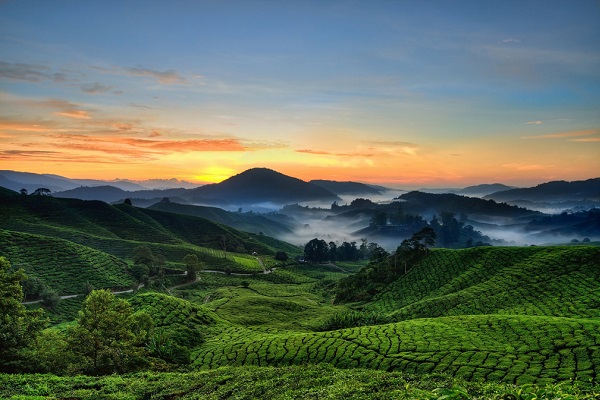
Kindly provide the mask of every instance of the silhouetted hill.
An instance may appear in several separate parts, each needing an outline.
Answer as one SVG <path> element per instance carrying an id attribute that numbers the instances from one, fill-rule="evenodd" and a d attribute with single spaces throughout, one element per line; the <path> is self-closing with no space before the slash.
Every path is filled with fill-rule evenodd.
<path id="1" fill-rule="evenodd" d="M 218 184 L 207 185 L 191 190 L 187 198 L 196 203 L 223 204 L 253 204 L 267 202 L 280 204 L 311 201 L 331 201 L 340 200 L 338 196 L 316 185 L 283 174 L 266 168 L 253 168 L 229 178 Z"/>
<path id="2" fill-rule="evenodd" d="M 466 187 L 453 193 L 457 194 L 475 197 L 482 197 L 496 192 L 515 189 L 513 187 L 498 183 L 492 184 L 483 184 Z"/>
<path id="3" fill-rule="evenodd" d="M 345 181 L 344 182 L 328 180 L 311 180 L 309 182 L 337 195 L 381 195 L 386 190 L 381 189 L 365 184 L 357 182 Z"/>
<path id="4" fill-rule="evenodd" d="M 55 191 L 61 191 L 77 187 L 79 185 L 72 182 L 66 178 L 55 175 L 30 173 L 7 170 L 0 170 L 0 185 L 11 190 L 18 191 L 23 188 L 24 188 L 31 192 L 40 187 L 47 188 L 54 192 Z"/>
<path id="5" fill-rule="evenodd" d="M 88 187 L 105 186 L 109 185 L 126 191 L 157 190 L 180 188 L 194 188 L 200 186 L 190 182 L 178 180 L 174 178 L 170 179 L 153 179 L 142 181 L 135 181 L 124 179 L 105 180 L 89 179 L 74 179 L 52 174 L 40 174 L 7 170 L 0 170 L 0 185 L 9 189 L 17 191 L 24 188 L 31 192 L 40 187 L 48 188 L 53 192 L 59 192 L 73 189 L 84 186 Z"/>
<path id="6" fill-rule="evenodd" d="M 401 195 L 398 199 L 403 200 L 403 209 L 422 214 L 426 214 L 431 212 L 440 213 L 446 211 L 458 214 L 464 213 L 470 215 L 483 215 L 491 217 L 527 217 L 541 215 L 541 213 L 503 203 L 498 203 L 492 200 L 487 200 L 453 194 L 434 194 L 415 191 Z"/>
<path id="7" fill-rule="evenodd" d="M 85 187 L 80 187 L 60 192 L 53 193 L 53 197 L 64 198 L 68 198 L 84 200 L 98 200 L 106 202 L 113 202 L 125 198 L 129 196 L 129 192 L 123 190 L 112 186 L 108 186 Z"/>
<path id="8" fill-rule="evenodd" d="M 525 200 L 535 202 L 559 202 L 579 200 L 600 200 L 600 178 L 587 179 L 589 180 L 567 182 L 569 181 L 554 181 L 542 184 L 529 188 L 522 188 L 509 190 L 493 193 L 483 198 L 487 199 L 492 199 L 496 201 L 508 202 L 512 201 Z"/>
<path id="9" fill-rule="evenodd" d="M 84 200 L 98 200 L 110 203 L 121 202 L 126 198 L 137 199 L 154 199 L 147 204 L 142 204 L 141 200 L 133 204 L 137 206 L 148 205 L 153 204 L 165 197 L 176 197 L 184 195 L 189 190 L 181 188 L 158 190 L 147 190 L 127 191 L 108 185 L 103 186 L 81 187 L 65 191 L 53 193 L 53 197 L 66 198 L 74 198 Z"/>
<path id="10" fill-rule="evenodd" d="M 212 221 L 239 229 L 247 232 L 258 233 L 262 232 L 266 235 L 276 237 L 282 234 L 291 234 L 293 231 L 292 227 L 283 223 L 274 221 L 260 214 L 252 213 L 231 212 L 215 207 L 186 205 L 173 202 L 162 201 L 148 207 L 148 209 L 186 215 L 190 215 L 205 218 Z"/>

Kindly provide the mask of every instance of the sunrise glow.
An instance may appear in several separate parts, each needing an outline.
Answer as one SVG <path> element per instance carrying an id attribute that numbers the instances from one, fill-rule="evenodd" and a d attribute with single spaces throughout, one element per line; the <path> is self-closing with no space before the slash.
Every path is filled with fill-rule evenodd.
<path id="1" fill-rule="evenodd" d="M 9 1 L 0 2 L 0 169 L 59 174 L 72 178 L 127 179 L 176 178 L 201 183 L 217 182 L 251 167 L 266 167 L 303 179 L 353 180 L 402 187 L 466 185 L 488 182 L 529 185 L 557 179 L 576 180 L 600 176 L 600 30 L 597 25 L 600 9 L 598 2 L 559 2 L 550 7 L 539 1 L 475 2 L 316 2 L 206 1 L 177 3 L 155 2 L 77 2 L 61 8 L 50 2 Z"/>

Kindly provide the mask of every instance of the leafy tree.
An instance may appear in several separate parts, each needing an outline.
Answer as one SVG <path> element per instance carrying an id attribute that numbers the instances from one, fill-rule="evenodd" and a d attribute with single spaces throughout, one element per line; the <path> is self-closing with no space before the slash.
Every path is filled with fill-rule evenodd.
<path id="1" fill-rule="evenodd" d="M 47 287 L 46 287 L 42 293 L 41 294 L 42 305 L 47 308 L 54 308 L 61 300 L 61 299 L 58 293 L 54 290 Z"/>
<path id="2" fill-rule="evenodd" d="M 25 196 L 26 195 L 28 194 L 28 190 L 24 188 L 23 188 L 20 190 L 20 194 Z"/>
<path id="3" fill-rule="evenodd" d="M 32 299 L 37 298 L 44 292 L 45 286 L 43 282 L 39 278 L 35 277 L 30 277 L 21 282 L 23 292 L 25 299 Z"/>
<path id="4" fill-rule="evenodd" d="M 33 353 L 35 357 L 35 372 L 62 374 L 69 371 L 71 365 L 75 363 L 74 355 L 69 347 L 65 333 L 58 329 L 45 329 L 37 338 Z"/>
<path id="5" fill-rule="evenodd" d="M 10 264 L 4 257 L 0 257 L 0 372 L 16 372 L 25 369 L 26 365 L 23 361 L 25 356 L 24 350 L 33 344 L 37 336 L 47 321 L 42 318 L 43 310 L 28 311 L 21 303 L 23 299 L 23 292 L 21 284 L 27 278 L 22 269 L 12 270 Z"/>
<path id="6" fill-rule="evenodd" d="M 152 326 L 151 318 L 145 313 L 133 314 L 131 307 L 127 301 L 117 298 L 107 290 L 94 290 L 88 295 L 78 316 L 76 325 L 69 330 L 67 341 L 78 360 L 77 370 L 84 373 L 99 374 L 121 373 L 137 369 L 145 364 L 145 344 L 148 339 Z"/>
<path id="7" fill-rule="evenodd" d="M 44 188 L 38 188 L 31 194 L 36 195 L 50 195 L 51 191 L 50 189 Z"/>
<path id="8" fill-rule="evenodd" d="M 312 262 L 326 262 L 329 258 L 328 245 L 324 240 L 315 238 L 308 242 L 305 246 L 304 252 L 306 260 Z"/>
<path id="9" fill-rule="evenodd" d="M 288 258 L 289 258 L 287 253 L 283 251 L 277 251 L 274 257 L 275 260 L 284 262 L 288 260 Z"/>
<path id="10" fill-rule="evenodd" d="M 372 219 L 371 217 L 370 225 L 374 227 L 382 227 L 387 225 L 388 217 L 387 213 L 383 211 L 376 211 L 373 215 Z"/>
<path id="11" fill-rule="evenodd" d="M 195 254 L 189 254 L 184 257 L 183 261 L 186 265 L 187 275 L 189 280 L 195 281 L 197 277 L 197 272 L 199 267 L 199 263 L 198 258 Z"/>
<path id="12" fill-rule="evenodd" d="M 334 243 L 336 242 L 330 241 L 328 245 L 329 260 L 333 262 L 337 261 L 337 245 Z"/>
<path id="13" fill-rule="evenodd" d="M 126 198 L 124 201 L 124 204 L 127 205 L 132 206 L 132 200 L 130 198 Z"/>
<path id="14" fill-rule="evenodd" d="M 144 266 L 148 269 L 148 273 L 146 275 L 150 276 L 154 275 L 158 272 L 158 268 L 155 257 L 149 248 L 145 246 L 140 246 L 134 249 L 134 256 L 133 258 L 134 262 L 134 266 Z M 139 277 L 134 274 L 135 278 L 141 279 L 142 275 L 141 274 L 142 267 L 138 267 L 138 271 L 137 274 Z"/>

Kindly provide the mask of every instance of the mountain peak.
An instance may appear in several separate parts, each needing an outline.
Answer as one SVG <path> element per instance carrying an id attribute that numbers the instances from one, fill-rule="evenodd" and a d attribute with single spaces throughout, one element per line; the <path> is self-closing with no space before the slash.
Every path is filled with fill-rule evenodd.
<path id="1" fill-rule="evenodd" d="M 207 185 L 194 190 L 194 199 L 201 202 L 209 200 L 237 204 L 243 204 L 265 202 L 286 203 L 290 202 L 321 201 L 331 201 L 340 200 L 337 196 L 329 191 L 318 186 L 267 168 L 262 167 L 249 169 L 231 177 L 217 184 Z"/>

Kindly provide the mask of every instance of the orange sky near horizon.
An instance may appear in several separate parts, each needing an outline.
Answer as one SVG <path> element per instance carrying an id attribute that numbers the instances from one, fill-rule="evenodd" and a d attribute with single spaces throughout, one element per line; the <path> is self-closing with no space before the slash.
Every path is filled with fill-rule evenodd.
<path id="1" fill-rule="evenodd" d="M 175 178 L 198 183 L 217 182 L 254 167 L 266 167 L 304 180 L 319 179 L 366 182 L 398 188 L 461 187 L 484 183 L 530 186 L 553 180 L 582 180 L 600 176 L 600 4 L 596 2 L 558 2 L 550 7 L 542 0 L 390 2 L 319 1 L 265 2 L 261 0 L 183 1 L 71 2 L 68 7 L 57 7 L 51 2 L 0 1 L 0 169 L 61 175 L 71 178 L 146 180 Z"/>

